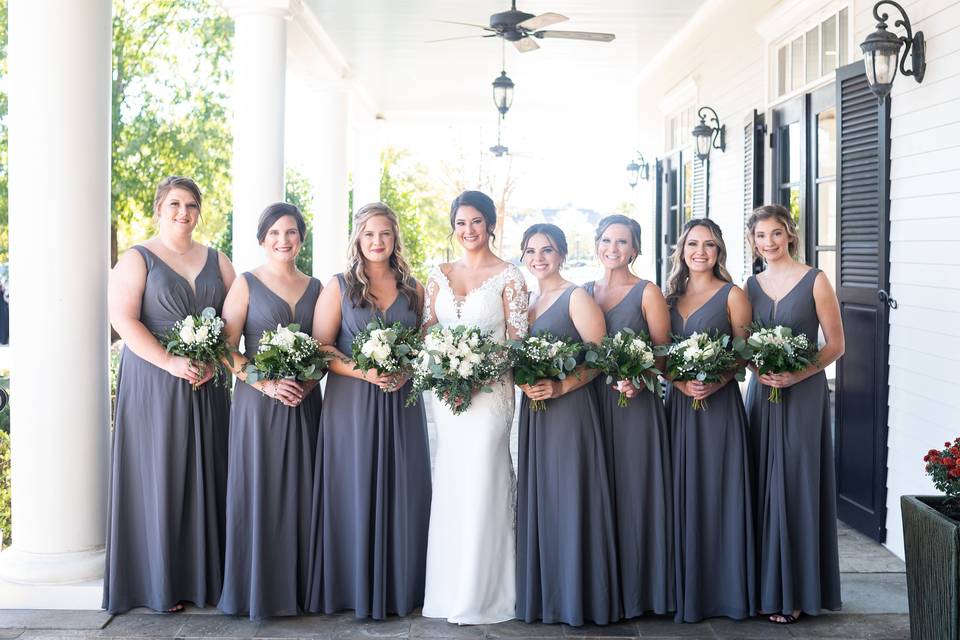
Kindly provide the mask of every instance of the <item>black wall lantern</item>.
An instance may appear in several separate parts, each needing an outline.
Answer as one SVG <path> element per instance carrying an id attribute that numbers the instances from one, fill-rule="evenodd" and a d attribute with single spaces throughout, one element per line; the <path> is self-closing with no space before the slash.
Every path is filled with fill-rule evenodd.
<path id="1" fill-rule="evenodd" d="M 860 46 L 864 56 L 864 61 L 867 78 L 871 91 L 882 100 L 889 94 L 897 71 L 898 66 L 904 76 L 912 75 L 918 83 L 922 82 L 925 71 L 925 43 L 922 31 L 913 34 L 909 20 L 903 8 L 897 3 L 891 0 L 882 0 L 873 7 L 873 15 L 878 22 L 876 30 L 868 36 Z M 888 13 L 879 13 L 879 8 L 885 4 L 894 6 L 903 16 L 894 23 L 895 27 L 904 27 L 907 35 L 899 37 L 887 30 Z M 911 56 L 911 69 L 907 69 L 905 65 L 908 52 Z M 905 45 L 902 57 L 899 50 Z"/>
<path id="2" fill-rule="evenodd" d="M 700 120 L 699 124 L 694 127 L 692 134 L 694 138 L 696 154 L 701 161 L 705 161 L 709 156 L 711 148 L 725 151 L 725 125 L 721 125 L 715 110 L 708 106 L 699 107 L 697 114 Z M 710 125 L 706 123 L 706 112 L 712 113 Z"/>
<path id="3" fill-rule="evenodd" d="M 628 176 L 628 182 L 631 188 L 635 188 L 639 180 L 649 180 L 649 165 L 645 160 L 641 152 L 637 152 L 636 157 L 628 164 L 626 168 Z"/>
<path id="4" fill-rule="evenodd" d="M 514 83 L 506 74 L 504 69 L 500 75 L 492 82 L 493 92 L 493 100 L 501 116 L 505 115 L 512 105 L 514 89 Z"/>

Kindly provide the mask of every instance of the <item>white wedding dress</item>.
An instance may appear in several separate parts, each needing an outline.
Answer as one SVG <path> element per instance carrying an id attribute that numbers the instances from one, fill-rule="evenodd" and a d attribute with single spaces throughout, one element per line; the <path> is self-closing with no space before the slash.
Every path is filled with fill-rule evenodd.
<path id="1" fill-rule="evenodd" d="M 515 480 L 509 448 L 510 431 L 514 413 L 514 386 L 509 375 L 489 393 L 476 393 L 468 410 L 456 416 L 440 401 L 434 402 L 437 442 L 427 552 L 425 594 L 422 615 L 462 624 L 496 623 L 515 618 L 516 583 Z M 423 324 L 430 324 L 434 318 L 442 326 L 476 326 L 485 331 L 491 331 L 498 341 L 527 334 L 527 304 L 522 275 L 512 263 L 461 299 L 456 298 L 445 275 L 436 267 L 427 284 Z"/>

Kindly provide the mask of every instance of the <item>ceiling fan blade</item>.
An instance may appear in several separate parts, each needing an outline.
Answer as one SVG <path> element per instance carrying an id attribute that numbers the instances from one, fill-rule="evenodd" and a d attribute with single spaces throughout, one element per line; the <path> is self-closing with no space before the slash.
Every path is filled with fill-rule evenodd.
<path id="1" fill-rule="evenodd" d="M 446 24 L 451 24 L 465 26 L 480 28 L 489 31 L 495 31 L 489 27 L 490 26 L 471 23 L 460 22 L 456 21 L 440 20 L 430 20 L 434 22 Z"/>
<path id="2" fill-rule="evenodd" d="M 535 50 L 540 48 L 538 44 L 530 37 L 525 37 L 520 39 L 513 42 L 513 43 L 519 52 L 527 52 Z"/>
<path id="3" fill-rule="evenodd" d="M 486 35 L 476 34 L 475 35 L 463 36 L 446 38 L 423 41 L 426 43 L 433 43 L 449 41 L 479 38 L 494 37 L 490 35 Z"/>
<path id="4" fill-rule="evenodd" d="M 552 30 L 550 31 L 538 31 L 532 34 L 530 34 L 538 38 L 553 38 L 582 40 L 598 42 L 609 42 L 615 40 L 615 34 L 609 33 L 585 32 Z"/>
<path id="5" fill-rule="evenodd" d="M 551 12 L 547 12 L 520 22 L 517 26 L 527 30 L 533 31 L 565 21 L 570 19 L 563 15 Z"/>

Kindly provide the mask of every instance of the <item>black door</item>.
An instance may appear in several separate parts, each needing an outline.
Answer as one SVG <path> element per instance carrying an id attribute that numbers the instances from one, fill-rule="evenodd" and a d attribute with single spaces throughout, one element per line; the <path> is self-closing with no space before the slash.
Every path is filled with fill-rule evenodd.
<path id="1" fill-rule="evenodd" d="M 837 363 L 835 439 L 839 518 L 880 543 L 885 540 L 887 435 L 888 345 L 889 227 L 889 98 L 882 103 L 869 91 L 862 63 L 855 63 L 837 70 L 837 213 L 836 241 L 838 264 L 836 282 L 846 340 L 845 356 Z"/>

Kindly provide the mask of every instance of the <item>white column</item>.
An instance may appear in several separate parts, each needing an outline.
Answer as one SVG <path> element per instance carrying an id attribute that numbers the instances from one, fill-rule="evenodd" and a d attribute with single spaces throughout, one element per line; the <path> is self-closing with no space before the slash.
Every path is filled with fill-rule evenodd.
<path id="1" fill-rule="evenodd" d="M 379 121 L 371 117 L 363 119 L 354 130 L 353 151 L 353 207 L 354 213 L 360 207 L 368 203 L 380 200 L 380 155 L 381 149 Z"/>
<path id="2" fill-rule="evenodd" d="M 27 594 L 44 591 L 10 584 L 45 585 L 77 583 L 102 578 L 109 423 L 106 288 L 109 254 L 111 79 L 111 0 L 11 0 L 9 7 L 9 191 L 11 306 L 12 488 L 13 545 L 0 556 L 0 606 L 71 606 Z M 99 606 L 88 590 L 88 600 L 72 606 Z"/>
<path id="3" fill-rule="evenodd" d="M 317 117 L 321 124 L 321 136 L 316 143 L 318 173 L 309 177 L 316 187 L 316 196 L 314 206 L 314 241 L 313 266 L 314 276 L 325 282 L 334 274 L 344 270 L 347 250 L 349 209 L 347 160 L 348 156 L 349 88 L 343 84 L 317 94 Z"/>
<path id="4" fill-rule="evenodd" d="M 284 195 L 284 116 L 287 34 L 287 21 L 291 14 L 291 0 L 227 0 L 223 3 L 235 21 L 234 47 L 233 112 L 233 261 L 238 272 L 251 269 L 262 261 L 262 252 L 256 240 L 256 228 L 259 215 L 267 205 L 282 200 Z"/>

